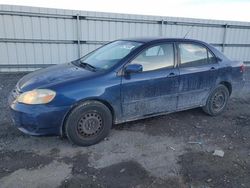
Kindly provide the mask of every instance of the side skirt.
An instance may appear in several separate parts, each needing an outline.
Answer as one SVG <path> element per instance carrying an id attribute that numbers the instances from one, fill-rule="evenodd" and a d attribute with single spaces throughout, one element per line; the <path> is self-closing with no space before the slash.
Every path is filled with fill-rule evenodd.
<path id="1" fill-rule="evenodd" d="M 198 105 L 196 106 L 195 106 L 183 108 L 169 112 L 170 111 L 166 112 L 163 112 L 159 113 L 149 114 L 142 116 L 134 117 L 126 119 L 117 120 L 113 123 L 115 124 L 119 124 L 127 122 L 135 121 L 138 120 L 145 119 L 158 116 L 166 115 L 168 114 L 182 111 L 196 108 L 204 106 L 202 105 Z"/>

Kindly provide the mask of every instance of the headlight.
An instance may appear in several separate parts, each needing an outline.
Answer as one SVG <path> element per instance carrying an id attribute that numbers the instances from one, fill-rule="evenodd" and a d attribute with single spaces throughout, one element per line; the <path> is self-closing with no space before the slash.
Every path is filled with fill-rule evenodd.
<path id="1" fill-rule="evenodd" d="M 51 102 L 54 98 L 56 94 L 54 91 L 46 89 L 36 89 L 34 90 L 22 93 L 17 99 L 18 102 L 26 104 L 45 104 Z"/>

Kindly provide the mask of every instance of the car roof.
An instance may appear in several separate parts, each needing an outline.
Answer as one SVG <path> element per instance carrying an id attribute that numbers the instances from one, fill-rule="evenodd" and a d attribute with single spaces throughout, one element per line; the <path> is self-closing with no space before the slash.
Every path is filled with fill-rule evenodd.
<path id="1" fill-rule="evenodd" d="M 178 42 L 183 42 L 185 41 L 190 42 L 194 42 L 205 43 L 202 41 L 192 39 L 178 38 L 172 38 L 156 37 L 142 37 L 140 38 L 130 38 L 120 39 L 123 40 L 131 41 L 140 42 L 146 43 L 153 42 L 167 41 Z"/>

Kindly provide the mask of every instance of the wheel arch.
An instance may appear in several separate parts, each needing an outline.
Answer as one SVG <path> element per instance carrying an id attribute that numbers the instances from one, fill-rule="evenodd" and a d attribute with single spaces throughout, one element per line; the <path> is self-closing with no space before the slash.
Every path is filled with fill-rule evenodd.
<path id="1" fill-rule="evenodd" d="M 114 123 L 115 118 L 115 114 L 114 109 L 111 104 L 107 101 L 99 98 L 87 98 L 89 99 L 85 99 L 78 101 L 72 105 L 65 115 L 63 119 L 62 123 L 60 127 L 60 134 L 63 138 L 65 135 L 65 123 L 69 115 L 72 111 L 75 108 L 82 103 L 89 101 L 97 101 L 101 103 L 107 107 L 110 111 L 112 116 L 112 122 Z"/>
<path id="2" fill-rule="evenodd" d="M 226 86 L 226 88 L 227 88 L 229 92 L 229 97 L 231 95 L 232 91 L 232 84 L 230 82 L 226 81 L 221 81 L 219 84 Z"/>

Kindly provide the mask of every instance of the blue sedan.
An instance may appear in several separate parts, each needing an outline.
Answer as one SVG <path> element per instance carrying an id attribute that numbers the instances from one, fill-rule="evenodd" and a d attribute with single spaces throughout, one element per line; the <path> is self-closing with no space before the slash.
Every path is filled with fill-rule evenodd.
<path id="1" fill-rule="evenodd" d="M 113 124 L 121 123 L 192 108 L 201 107 L 208 114 L 214 116 L 224 112 L 231 93 L 237 91 L 242 87 L 244 66 L 241 62 L 231 61 L 211 45 L 197 40 L 183 39 L 153 38 L 136 38 L 130 39 L 116 40 L 103 46 L 81 58 L 66 64 L 57 65 L 28 74 L 21 79 L 11 93 L 9 99 L 9 103 L 14 124 L 22 131 L 31 135 L 65 135 L 71 142 L 82 146 L 86 146 L 98 143 L 107 136 Z"/>

